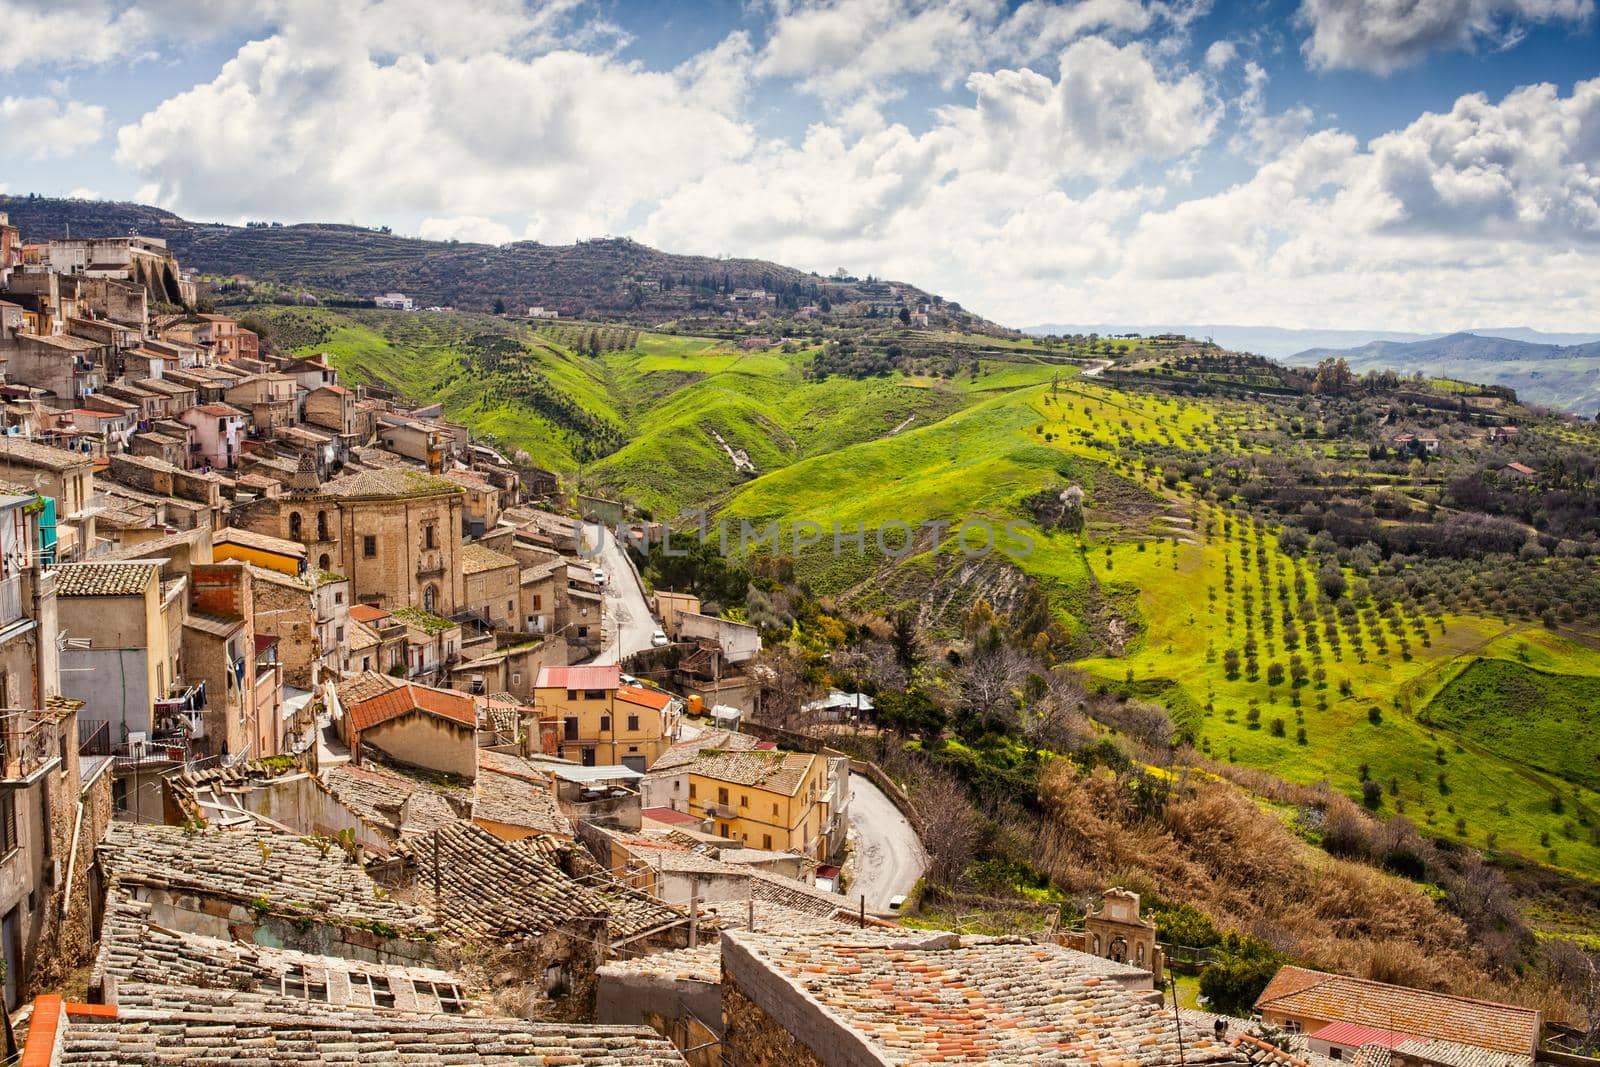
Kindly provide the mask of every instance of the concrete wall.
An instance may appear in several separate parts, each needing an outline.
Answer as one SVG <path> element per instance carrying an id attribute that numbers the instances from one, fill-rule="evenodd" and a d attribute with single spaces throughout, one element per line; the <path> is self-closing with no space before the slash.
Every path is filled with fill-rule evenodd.
<path id="1" fill-rule="evenodd" d="M 761 650 L 761 642 L 758 629 L 752 626 L 711 616 L 680 610 L 675 613 L 678 629 L 678 635 L 681 640 L 706 639 L 715 640 L 722 647 L 724 659 L 730 663 L 741 663 L 754 658 Z"/>
<path id="2" fill-rule="evenodd" d="M 456 775 L 472 781 L 477 775 L 476 729 L 430 714 L 414 712 L 385 722 L 361 732 L 359 741 L 402 763 Z"/>
<path id="3" fill-rule="evenodd" d="M 689 1014 L 709 1025 L 720 1036 L 722 1015 L 720 985 L 691 979 L 673 979 L 632 973 L 621 968 L 605 966 L 597 971 L 596 1021 L 603 1025 L 653 1025 L 650 1016 L 669 1021 L 682 1019 Z"/>

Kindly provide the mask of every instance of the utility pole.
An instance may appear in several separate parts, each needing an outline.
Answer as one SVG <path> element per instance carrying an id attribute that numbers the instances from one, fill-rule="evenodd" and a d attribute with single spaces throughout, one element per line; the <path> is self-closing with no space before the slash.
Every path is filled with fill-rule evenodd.
<path id="1" fill-rule="evenodd" d="M 1183 1041 L 1181 1031 L 1181 1016 L 1179 1012 L 1178 995 L 1175 974 L 1168 970 L 1168 980 L 1172 993 L 1172 999 L 1180 1067 L 1184 1065 L 1184 1058 Z"/>
<path id="2" fill-rule="evenodd" d="M 698 884 L 698 876 L 691 874 L 691 894 L 689 904 L 690 915 L 689 920 L 689 943 L 688 947 L 692 949 L 698 947 L 698 909 L 699 905 Z"/>

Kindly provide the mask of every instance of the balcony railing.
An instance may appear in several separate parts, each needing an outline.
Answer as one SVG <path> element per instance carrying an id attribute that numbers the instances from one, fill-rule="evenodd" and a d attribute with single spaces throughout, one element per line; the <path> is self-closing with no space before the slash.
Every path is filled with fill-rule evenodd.
<path id="1" fill-rule="evenodd" d="M 21 579 L 20 573 L 0 579 L 0 626 L 8 626 L 22 619 L 24 615 Z"/>
<path id="2" fill-rule="evenodd" d="M 13 713 L 0 718 L 0 762 L 3 766 L 5 780 L 16 780 L 28 778 L 60 757 L 59 724 L 53 719 L 39 719 L 23 714 Z"/>

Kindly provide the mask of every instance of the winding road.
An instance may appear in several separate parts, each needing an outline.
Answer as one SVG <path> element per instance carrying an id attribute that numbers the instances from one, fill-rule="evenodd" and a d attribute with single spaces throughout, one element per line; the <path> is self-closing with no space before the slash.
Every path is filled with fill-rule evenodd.
<path id="1" fill-rule="evenodd" d="M 877 913 L 888 913 L 890 899 L 897 895 L 908 894 L 927 868 L 927 856 L 915 830 L 885 794 L 868 778 L 852 773 L 850 780 L 849 832 L 854 842 L 854 879 L 845 895 L 853 903 L 864 895 L 866 911 Z"/>

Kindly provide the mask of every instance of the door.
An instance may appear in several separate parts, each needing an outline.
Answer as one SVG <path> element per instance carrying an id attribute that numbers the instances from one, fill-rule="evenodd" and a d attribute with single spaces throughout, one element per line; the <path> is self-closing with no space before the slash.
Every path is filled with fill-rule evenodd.
<path id="1" fill-rule="evenodd" d="M 646 761 L 644 756 L 623 756 L 621 760 L 622 765 L 632 770 L 642 773 L 646 771 Z"/>
<path id="2" fill-rule="evenodd" d="M 596 766 L 596 750 L 592 747 L 585 746 L 581 751 L 581 765 L 586 766 Z"/>
<path id="3" fill-rule="evenodd" d="M 18 1006 L 19 980 L 21 969 L 20 921 L 19 908 L 13 907 L 0 922 L 0 949 L 3 953 L 5 967 L 4 996 L 6 1009 L 13 1012 Z"/>

